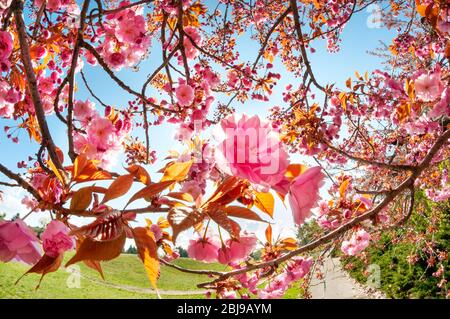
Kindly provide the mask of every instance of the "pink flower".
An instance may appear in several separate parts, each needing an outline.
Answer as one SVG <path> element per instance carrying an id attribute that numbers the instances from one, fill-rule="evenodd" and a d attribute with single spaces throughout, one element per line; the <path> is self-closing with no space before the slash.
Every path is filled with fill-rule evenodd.
<path id="1" fill-rule="evenodd" d="M 294 257 L 291 261 L 287 266 L 286 272 L 285 275 L 284 273 L 286 282 L 288 283 L 296 281 L 304 277 L 308 274 L 313 263 L 313 261 L 312 257 L 307 258 L 299 257 Z"/>
<path id="2" fill-rule="evenodd" d="M 122 20 L 116 33 L 117 39 L 122 42 L 129 42 L 133 43 L 137 41 L 145 29 L 145 18 L 141 15 L 134 15 L 129 18 Z"/>
<path id="3" fill-rule="evenodd" d="M 218 254 L 218 259 L 220 263 L 224 264 L 228 264 L 234 262 L 239 262 L 247 258 L 256 246 L 257 239 L 255 235 L 245 232 L 240 236 L 239 240 L 235 240 L 231 239 L 227 240 L 226 245 L 220 248 Z"/>
<path id="4" fill-rule="evenodd" d="M 56 11 L 60 9 L 62 4 L 62 1 L 60 0 L 47 0 L 46 9 L 52 11 Z M 35 4 L 37 7 L 41 7 L 42 3 L 43 5 L 44 0 L 35 0 Z"/>
<path id="5" fill-rule="evenodd" d="M 68 235 L 70 231 L 68 227 L 63 223 L 61 221 L 53 220 L 47 226 L 45 230 L 42 235 L 43 247 L 46 254 L 52 257 L 56 257 L 60 254 L 68 250 L 72 249 L 75 245 L 74 239 Z"/>
<path id="6" fill-rule="evenodd" d="M 111 135 L 115 133 L 115 129 L 113 125 L 109 119 L 100 117 L 96 117 L 91 121 L 87 131 L 89 138 L 98 143 L 96 144 L 100 147 L 107 144 L 109 139 L 111 138 Z"/>
<path id="7" fill-rule="evenodd" d="M 296 224 L 302 224 L 306 218 L 310 215 L 311 210 L 317 203 L 320 198 L 319 194 L 319 190 L 323 183 L 324 176 L 320 167 L 313 167 L 306 170 L 305 172 L 294 179 L 290 187 L 289 194 L 289 201 L 293 215 Z"/>
<path id="8" fill-rule="evenodd" d="M 189 106 L 193 103 L 194 99 L 194 91 L 192 87 L 188 85 L 184 84 L 182 84 L 177 87 L 176 91 L 175 91 L 178 102 L 179 105 L 184 106 Z"/>
<path id="9" fill-rule="evenodd" d="M 95 112 L 95 104 L 87 100 L 84 102 L 80 101 L 76 101 L 75 105 L 74 106 L 74 115 L 77 119 L 81 120 L 85 120 L 93 116 Z"/>
<path id="10" fill-rule="evenodd" d="M 280 275 L 276 277 L 271 281 L 269 283 L 264 289 L 258 291 L 258 297 L 262 299 L 278 299 L 282 297 L 285 293 L 288 287 L 288 283 L 286 282 L 284 276 Z"/>
<path id="11" fill-rule="evenodd" d="M 11 89 L 9 85 L 6 81 L 0 80 L 0 117 L 2 117 L 9 118 L 13 116 L 14 110 L 14 105 L 17 101 L 18 103 L 19 96 L 15 94 L 15 90 Z"/>
<path id="12" fill-rule="evenodd" d="M 8 262 L 12 260 L 16 260 L 30 264 L 35 264 L 40 258 L 40 254 L 41 254 L 37 238 L 33 231 L 29 229 L 27 225 L 21 219 L 17 219 L 14 221 L 0 221 L 0 260 L 3 262 Z"/>
<path id="13" fill-rule="evenodd" d="M 2 61 L 8 59 L 12 52 L 13 46 L 13 40 L 11 34 L 7 31 L 0 31 L 0 61 Z"/>
<path id="14" fill-rule="evenodd" d="M 435 105 L 430 111 L 428 114 L 431 118 L 437 118 L 443 115 L 448 116 L 450 116 L 450 88 L 446 88 L 442 93 L 440 101 L 437 103 Z"/>
<path id="15" fill-rule="evenodd" d="M 196 28 L 192 27 L 187 27 L 183 30 L 186 34 L 183 41 L 185 54 L 186 54 L 186 58 L 189 60 L 195 59 L 198 55 L 199 53 L 197 49 L 192 42 L 192 39 L 197 46 L 202 46 L 203 41 L 201 36 Z"/>
<path id="16" fill-rule="evenodd" d="M 362 229 L 358 231 L 348 240 L 343 241 L 342 244 L 341 249 L 344 254 L 352 256 L 356 255 L 365 249 L 369 244 L 371 237 L 369 233 L 368 233 L 363 229 Z"/>
<path id="17" fill-rule="evenodd" d="M 440 76 L 439 73 L 434 73 L 429 75 L 425 74 L 420 75 L 415 81 L 415 90 L 417 98 L 425 102 L 435 101 L 441 94 L 444 88 L 443 84 L 440 80 Z"/>
<path id="18" fill-rule="evenodd" d="M 216 131 L 216 137 L 219 141 L 215 155 L 218 168 L 225 173 L 247 179 L 251 182 L 262 187 L 267 192 L 271 186 L 275 185 L 282 180 L 288 165 L 288 155 L 284 147 L 280 141 L 279 133 L 271 127 L 270 123 L 261 121 L 258 116 L 249 117 L 246 115 L 240 115 L 232 114 L 221 121 L 220 126 Z"/>
<path id="19" fill-rule="evenodd" d="M 187 250 L 189 257 L 199 261 L 209 262 L 213 262 L 217 261 L 218 257 L 218 252 L 220 245 L 216 239 L 206 237 L 205 239 L 201 238 L 194 240 L 190 240 L 189 245 Z"/>
<path id="20" fill-rule="evenodd" d="M 125 62 L 125 56 L 120 52 L 114 52 L 106 56 L 106 60 L 109 65 L 114 69 L 117 70 L 121 68 Z"/>

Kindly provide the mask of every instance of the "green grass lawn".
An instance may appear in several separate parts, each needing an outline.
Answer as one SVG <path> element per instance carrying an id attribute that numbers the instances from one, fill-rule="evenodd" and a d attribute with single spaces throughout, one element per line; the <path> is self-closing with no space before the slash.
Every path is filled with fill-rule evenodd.
<path id="1" fill-rule="evenodd" d="M 79 288 L 69 288 L 67 281 L 71 275 L 63 266 L 56 272 L 47 274 L 36 292 L 35 287 L 39 281 L 40 275 L 36 274 L 26 275 L 17 285 L 13 285 L 19 277 L 29 269 L 28 265 L 14 262 L 6 263 L 0 263 L 0 298 L 119 298 L 158 298 L 155 294 L 147 293 L 138 289 L 149 289 L 150 285 L 141 262 L 136 255 L 123 254 L 113 261 L 102 263 L 105 278 L 104 282 L 96 271 L 87 267 L 82 263 L 78 263 L 81 275 Z M 205 298 L 204 294 L 196 287 L 197 283 L 208 281 L 208 277 L 204 275 L 188 274 L 163 265 L 161 269 L 161 275 L 158 281 L 158 288 L 162 291 L 166 290 L 189 291 L 199 291 L 199 294 L 179 295 L 167 295 L 161 294 L 162 298 Z M 226 270 L 225 266 L 217 263 L 206 264 L 185 258 L 180 258 L 173 263 L 186 268 L 197 269 Z M 298 289 L 290 289 L 285 298 L 296 298 L 298 294 Z M 66 254 L 65 261 L 69 259 L 72 254 Z"/>

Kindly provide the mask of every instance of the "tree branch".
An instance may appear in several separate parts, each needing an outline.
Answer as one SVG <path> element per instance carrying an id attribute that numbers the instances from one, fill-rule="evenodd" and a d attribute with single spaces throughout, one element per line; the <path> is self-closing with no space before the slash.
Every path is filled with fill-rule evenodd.
<path id="1" fill-rule="evenodd" d="M 24 66 L 28 85 L 32 100 L 34 105 L 36 117 L 38 122 L 43 139 L 43 143 L 45 143 L 47 149 L 51 160 L 58 169 L 64 172 L 62 165 L 56 152 L 56 147 L 52 138 L 45 116 L 45 114 L 41 98 L 39 92 L 35 73 L 32 65 L 29 46 L 28 44 L 25 24 L 22 16 L 23 4 L 20 0 L 15 0 L 11 6 L 11 8 L 14 12 L 20 47 L 21 59 Z"/>

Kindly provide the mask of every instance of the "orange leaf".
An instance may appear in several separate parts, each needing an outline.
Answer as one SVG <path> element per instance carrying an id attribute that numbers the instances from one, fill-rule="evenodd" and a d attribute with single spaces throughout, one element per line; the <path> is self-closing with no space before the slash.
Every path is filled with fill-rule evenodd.
<path id="1" fill-rule="evenodd" d="M 172 192 L 165 195 L 165 196 L 189 202 L 193 202 L 194 200 L 191 194 L 187 193 L 177 192 Z"/>
<path id="2" fill-rule="evenodd" d="M 66 185 L 65 180 L 63 176 L 59 170 L 55 165 L 51 159 L 49 159 L 48 158 L 47 163 L 51 169 L 53 171 L 55 175 L 62 184 L 62 185 Z"/>
<path id="3" fill-rule="evenodd" d="M 104 197 L 102 201 L 102 203 L 104 203 L 112 199 L 117 198 L 127 193 L 128 191 L 131 187 L 134 179 L 133 175 L 129 174 L 125 175 L 123 175 L 118 177 L 110 186 L 106 192 Z"/>
<path id="4" fill-rule="evenodd" d="M 65 267 L 78 262 L 86 260 L 99 261 L 106 261 L 114 259 L 120 255 L 124 246 L 126 238 L 125 232 L 120 236 L 115 239 L 106 241 L 97 241 L 87 237 L 81 243 L 75 255 L 66 263 Z"/>
<path id="5" fill-rule="evenodd" d="M 74 193 L 71 200 L 70 206 L 70 210 L 73 211 L 82 211 L 86 210 L 89 206 L 92 200 L 92 191 L 93 191 L 92 187 L 83 187 L 85 188 L 81 188 Z"/>
<path id="6" fill-rule="evenodd" d="M 350 179 L 345 179 L 341 184 L 339 188 L 339 192 L 341 197 L 344 197 L 347 189 L 349 185 Z"/>
<path id="7" fill-rule="evenodd" d="M 265 221 L 259 217 L 256 213 L 249 209 L 244 207 L 238 206 L 228 206 L 221 209 L 228 215 L 228 216 L 247 219 L 251 220 L 260 221 Z"/>
<path id="8" fill-rule="evenodd" d="M 60 254 L 56 257 L 52 257 L 46 254 L 44 254 L 38 262 L 24 274 L 17 280 L 15 284 L 16 284 L 26 275 L 30 273 L 35 273 L 40 274 L 42 275 L 40 279 L 38 284 L 35 289 L 37 290 L 40 286 L 41 283 L 44 276 L 48 273 L 54 272 L 59 269 L 63 259 L 63 254 Z"/>
<path id="9" fill-rule="evenodd" d="M 256 195 L 255 201 L 254 203 L 256 207 L 257 207 L 262 211 L 271 217 L 273 217 L 274 205 L 274 198 L 272 194 L 268 192 L 267 193 L 257 192 Z"/>
<path id="10" fill-rule="evenodd" d="M 152 285 L 156 289 L 157 287 L 157 280 L 159 276 L 159 262 L 157 252 L 157 247 L 154 236 L 152 232 L 146 228 L 142 227 L 137 227 L 132 230 L 136 245 L 140 258 L 144 264 L 148 277 Z"/>
<path id="11" fill-rule="evenodd" d="M 165 168 L 164 174 L 160 182 L 172 180 L 173 181 L 182 181 L 186 178 L 193 163 L 192 159 L 191 161 L 183 162 L 175 162 Z"/>
<path id="12" fill-rule="evenodd" d="M 75 178 L 79 176 L 80 174 L 84 169 L 88 163 L 88 160 L 86 156 L 87 155 L 81 154 L 79 155 L 78 155 L 74 162 L 73 171 L 73 178 Z"/>
<path id="13" fill-rule="evenodd" d="M 282 248 L 289 250 L 294 250 L 298 248 L 297 241 L 293 238 L 286 238 L 282 240 L 281 240 L 280 244 Z"/>
<path id="14" fill-rule="evenodd" d="M 147 197 L 145 198 L 150 198 L 155 196 L 162 192 L 162 191 L 174 183 L 174 181 L 163 181 L 165 182 L 153 183 L 145 187 L 132 196 L 127 205 L 136 200 L 142 198 Z"/>
<path id="15" fill-rule="evenodd" d="M 132 165 L 127 168 L 127 170 L 129 173 L 134 175 L 137 179 L 143 183 L 143 184 L 148 185 L 151 181 L 150 177 L 147 171 L 142 166 L 138 165 Z"/>
<path id="16" fill-rule="evenodd" d="M 106 171 L 99 169 L 95 164 L 99 161 L 92 160 L 88 160 L 85 154 L 81 154 L 75 159 L 72 171 L 72 179 L 77 182 L 82 182 L 94 180 L 103 180 L 112 178 L 111 174 Z"/>
<path id="17" fill-rule="evenodd" d="M 301 174 L 307 169 L 307 167 L 301 164 L 290 164 L 287 168 L 286 172 L 285 173 L 285 177 L 289 179 L 289 180 L 293 180 L 294 179 Z"/>
<path id="18" fill-rule="evenodd" d="M 347 96 L 345 92 L 341 92 L 338 97 L 341 102 L 342 107 L 344 110 L 345 112 L 347 109 Z"/>
<path id="19" fill-rule="evenodd" d="M 269 224 L 265 231 L 265 236 L 268 243 L 272 243 L 272 228 L 270 224 Z"/>
<path id="20" fill-rule="evenodd" d="M 175 243 L 177 237 L 179 233 L 190 228 L 194 226 L 203 220 L 205 216 L 204 214 L 190 207 L 174 207 L 169 211 L 167 219 L 173 231 L 172 237 L 172 241 Z"/>
<path id="21" fill-rule="evenodd" d="M 242 191 L 248 186 L 245 182 L 234 176 L 230 176 L 225 179 L 217 188 L 213 194 L 203 205 L 203 207 L 213 206 L 215 205 L 220 206 L 224 206 L 232 202 L 242 195 Z"/>

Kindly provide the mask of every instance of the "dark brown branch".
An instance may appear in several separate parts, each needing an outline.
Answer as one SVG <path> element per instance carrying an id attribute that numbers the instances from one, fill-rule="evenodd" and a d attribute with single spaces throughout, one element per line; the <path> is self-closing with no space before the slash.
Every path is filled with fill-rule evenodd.
<path id="1" fill-rule="evenodd" d="M 56 147 L 52 138 L 45 116 L 45 114 L 41 98 L 39 92 L 35 73 L 32 65 L 25 24 L 22 16 L 23 4 L 21 1 L 15 0 L 11 6 L 11 8 L 14 12 L 20 47 L 21 59 L 24 66 L 29 90 L 34 105 L 36 117 L 39 125 L 43 140 L 47 148 L 50 158 L 58 170 L 64 171 L 62 165 L 56 152 Z"/>
<path id="2" fill-rule="evenodd" d="M 399 171 L 410 171 L 414 170 L 416 166 L 410 165 L 391 164 L 370 160 L 366 159 L 352 155 L 336 147 L 330 143 L 324 140 L 323 141 L 329 148 L 338 153 L 354 161 L 368 165 L 370 165 L 388 169 Z"/>
<path id="3" fill-rule="evenodd" d="M 305 47 L 305 43 L 302 32 L 299 14 L 296 0 L 290 0 L 290 5 L 292 9 L 293 13 L 295 28 L 299 39 L 300 45 L 300 49 L 303 60 L 305 64 L 306 69 L 313 83 L 317 88 L 326 93 L 326 91 L 324 87 L 319 84 L 315 77 L 309 60 L 307 54 Z"/>
<path id="4" fill-rule="evenodd" d="M 24 189 L 28 191 L 36 200 L 41 201 L 42 199 L 38 192 L 26 181 L 17 174 L 16 174 L 11 171 L 6 167 L 1 164 L 0 165 L 0 172 L 2 173 L 10 179 L 16 181 L 18 185 L 19 185 Z"/>
<path id="5" fill-rule="evenodd" d="M 71 64 L 68 76 L 69 85 L 68 100 L 68 114 L 67 118 L 68 132 L 68 143 L 69 151 L 68 153 L 73 163 L 77 155 L 74 150 L 73 137 L 73 119 L 74 97 L 75 70 L 77 66 L 80 52 L 80 46 L 82 42 L 84 30 L 86 13 L 89 7 L 90 0 L 85 0 L 83 4 L 82 10 L 80 16 L 80 24 L 77 32 L 77 36 L 74 48 L 72 57 Z"/>

